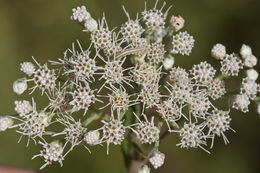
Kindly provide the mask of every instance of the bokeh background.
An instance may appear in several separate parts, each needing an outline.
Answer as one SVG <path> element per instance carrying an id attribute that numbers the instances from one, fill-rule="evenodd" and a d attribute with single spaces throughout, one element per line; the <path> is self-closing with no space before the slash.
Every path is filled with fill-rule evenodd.
<path id="1" fill-rule="evenodd" d="M 12 82 L 23 76 L 19 69 L 19 63 L 30 60 L 32 55 L 41 63 L 50 59 L 54 60 L 62 56 L 65 49 L 71 47 L 71 43 L 78 39 L 86 47 L 89 43 L 89 34 L 82 32 L 82 28 L 70 19 L 71 9 L 79 5 L 85 5 L 95 19 L 100 18 L 104 11 L 111 28 L 119 25 L 127 20 L 120 6 L 125 5 L 131 16 L 144 9 L 144 0 L 138 0 L 15 0 L 0 0 L 0 111 L 2 115 L 10 115 L 14 113 L 14 100 L 22 98 L 12 93 Z M 220 63 L 210 57 L 210 49 L 214 44 L 219 42 L 225 44 L 229 53 L 238 52 L 243 43 L 250 45 L 255 55 L 260 57 L 260 0 L 165 0 L 169 4 L 174 4 L 169 14 L 181 14 L 186 20 L 185 29 L 196 38 L 195 47 L 190 57 L 176 56 L 176 65 L 191 69 L 193 64 L 206 60 L 218 68 Z M 201 150 L 188 150 L 177 148 L 178 139 L 176 135 L 170 135 L 161 143 L 161 151 L 166 154 L 166 160 L 163 167 L 152 172 L 174 173 L 258 173 L 260 160 L 260 115 L 256 115 L 255 105 L 251 104 L 251 112 L 246 114 L 232 110 L 232 126 L 237 133 L 228 132 L 227 136 L 231 143 L 225 147 L 223 139 L 216 140 L 215 146 L 210 155 Z M 123 160 L 119 147 L 112 146 L 109 156 L 106 155 L 106 147 L 93 147 L 91 156 L 83 147 L 76 148 L 64 161 L 64 165 L 61 169 L 58 164 L 54 164 L 43 170 L 47 173 L 63 173 L 80 172 L 99 173 L 103 172 L 112 173 L 121 173 L 125 172 Z M 41 146 L 30 145 L 27 149 L 25 138 L 21 143 L 17 144 L 19 136 L 14 130 L 10 130 L 0 134 L 0 163 L 27 168 L 38 169 L 43 163 L 42 159 L 31 160 L 31 157 L 39 152 Z M 148 0 L 148 6 L 153 7 L 155 0 Z M 41 97 L 36 97 L 37 103 L 41 104 Z M 257 68 L 260 71 L 259 64 Z"/>

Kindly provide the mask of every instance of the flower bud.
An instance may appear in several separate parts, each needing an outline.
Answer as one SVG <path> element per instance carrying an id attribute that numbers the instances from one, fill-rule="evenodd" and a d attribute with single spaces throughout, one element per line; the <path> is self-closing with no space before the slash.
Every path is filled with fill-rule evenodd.
<path id="1" fill-rule="evenodd" d="M 29 76 L 30 76 L 35 72 L 35 68 L 33 64 L 30 62 L 24 62 L 20 64 L 20 70 Z"/>
<path id="2" fill-rule="evenodd" d="M 250 47 L 244 44 L 243 44 L 240 50 L 240 55 L 241 53 L 242 58 L 244 58 L 244 59 L 249 56 L 252 55 L 252 51 Z"/>
<path id="3" fill-rule="evenodd" d="M 91 131 L 87 133 L 84 135 L 84 141 L 89 145 L 93 145 L 91 146 L 96 145 L 100 143 L 99 137 L 100 139 L 100 133 L 97 131 Z"/>
<path id="4" fill-rule="evenodd" d="M 0 131 L 4 131 L 13 125 L 13 119 L 11 117 L 7 116 L 1 116 L 0 119 Z"/>
<path id="5" fill-rule="evenodd" d="M 251 55 L 247 56 L 244 60 L 244 64 L 245 66 L 250 68 L 254 67 L 257 63 L 257 59 L 254 55 Z"/>
<path id="6" fill-rule="evenodd" d="M 219 44 L 214 45 L 212 49 L 211 50 L 211 56 L 214 58 L 219 59 L 223 59 L 225 57 L 226 53 L 226 49 L 224 45 L 217 43 Z"/>
<path id="7" fill-rule="evenodd" d="M 16 94 L 20 95 L 26 90 L 28 86 L 27 83 L 27 79 L 25 78 L 20 78 L 22 79 L 17 79 L 13 84 L 13 90 Z"/>
<path id="8" fill-rule="evenodd" d="M 170 20 L 171 26 L 176 30 L 174 31 L 178 31 L 184 27 L 185 20 L 179 15 L 175 16 L 172 16 Z"/>
<path id="9" fill-rule="evenodd" d="M 97 30 L 98 26 L 98 25 L 95 19 L 91 18 L 90 18 L 86 20 L 84 24 L 84 26 L 86 30 L 85 31 L 89 32 L 93 32 L 93 31 Z"/>
<path id="10" fill-rule="evenodd" d="M 150 168 L 146 165 L 142 166 L 138 171 L 138 173 L 150 173 Z"/>
<path id="11" fill-rule="evenodd" d="M 255 81 L 258 77 L 258 72 L 257 71 L 253 69 L 250 69 L 246 71 L 247 77 L 251 80 Z"/>
<path id="12" fill-rule="evenodd" d="M 175 60 L 174 62 L 174 57 L 170 55 L 164 59 L 163 64 L 164 68 L 167 70 L 171 69 L 173 67 Z"/>
<path id="13" fill-rule="evenodd" d="M 155 169 L 159 168 L 160 167 L 164 164 L 165 155 L 163 153 L 159 152 L 154 152 L 152 157 L 149 158 L 149 162 L 152 164 Z"/>

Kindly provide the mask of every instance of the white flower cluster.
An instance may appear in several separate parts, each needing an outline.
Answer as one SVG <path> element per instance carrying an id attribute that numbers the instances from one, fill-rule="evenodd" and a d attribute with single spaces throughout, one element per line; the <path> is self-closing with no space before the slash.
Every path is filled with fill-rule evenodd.
<path id="1" fill-rule="evenodd" d="M 228 111 L 221 110 L 214 106 L 216 100 L 229 96 L 229 89 L 225 85 L 225 78 L 232 79 L 231 76 L 238 76 L 240 71 L 245 67 L 252 68 L 247 70 L 247 77 L 242 80 L 240 94 L 234 97 L 233 108 L 246 112 L 251 101 L 257 100 L 260 87 L 256 82 L 258 74 L 252 67 L 257 63 L 249 46 L 243 45 L 240 52 L 244 60 L 244 64 L 237 54 L 227 54 L 225 46 L 221 44 L 216 44 L 211 51 L 212 56 L 221 61 L 221 67 L 219 71 L 206 61 L 196 64 L 189 70 L 174 65 L 173 54 L 190 55 L 195 41 L 193 37 L 186 31 L 180 31 L 184 26 L 184 19 L 178 15 L 173 15 L 170 20 L 170 27 L 165 26 L 169 8 L 164 12 L 165 3 L 157 10 L 158 0 L 151 10 L 146 9 L 141 13 L 142 18 L 131 19 L 129 13 L 123 8 L 128 20 L 117 29 L 110 29 L 104 16 L 98 23 L 94 20 L 84 6 L 74 8 L 71 19 L 83 25 L 86 31 L 91 32 L 91 45 L 85 49 L 78 43 L 78 48 L 74 44 L 64 52 L 64 57 L 50 63 L 53 67 L 39 64 L 34 58 L 34 62 L 22 62 L 20 70 L 28 76 L 14 83 L 13 90 L 18 94 L 22 94 L 27 88 L 27 82 L 33 82 L 32 92 L 37 89 L 50 101 L 47 105 L 37 108 L 35 103 L 24 100 L 15 101 L 15 108 L 16 116 L 0 117 L 0 132 L 10 128 L 18 127 L 17 133 L 28 137 L 28 146 L 30 139 L 43 146 L 43 150 L 34 157 L 42 156 L 45 162 L 42 168 L 55 162 L 59 162 L 61 164 L 66 155 L 76 147 L 82 145 L 90 152 L 89 146 L 106 144 L 108 154 L 110 144 L 119 145 L 127 141 L 131 144 L 156 146 L 146 157 L 155 169 L 164 164 L 165 155 L 158 151 L 160 141 L 164 135 L 162 125 L 166 124 L 169 129 L 165 131 L 179 133 L 180 141 L 177 145 L 183 148 L 201 148 L 207 152 L 207 142 L 211 139 L 211 148 L 216 137 L 222 137 L 225 143 L 229 143 L 225 133 L 230 130 L 234 131 L 231 127 L 231 117 Z M 57 142 L 47 143 L 45 137 L 47 135 L 55 139 L 60 135 L 65 140 L 64 144 Z M 58 131 L 53 131 L 48 127 L 53 124 L 64 127 Z M 184 121 L 182 127 L 179 119 Z M 103 123 L 93 123 L 98 120 Z M 146 172 L 150 169 L 141 169 Z M 19 122 L 13 125 L 13 121 Z"/>
<path id="2" fill-rule="evenodd" d="M 211 53 L 214 58 L 222 60 L 221 61 L 221 69 L 220 69 L 224 76 L 226 75 L 231 76 L 238 76 L 240 71 L 244 68 L 250 68 L 246 70 L 246 77 L 243 78 L 240 90 L 240 94 L 234 96 L 233 103 L 232 107 L 245 113 L 249 111 L 250 100 L 257 100 L 257 95 L 259 92 L 260 85 L 256 83 L 256 81 L 258 77 L 258 72 L 254 69 L 253 68 L 257 63 L 257 59 L 252 53 L 252 49 L 248 46 L 244 44 L 242 46 L 240 50 L 240 54 L 243 60 L 243 64 L 241 59 L 238 54 L 233 53 L 231 54 L 226 54 L 226 49 L 224 45 L 220 44 L 217 44 L 212 48 Z M 224 94 L 224 90 L 223 92 L 220 88 L 218 90 Z M 218 91 L 213 91 L 214 95 Z M 220 85 L 224 86 L 224 83 Z M 211 97 L 214 99 L 215 96 Z"/>

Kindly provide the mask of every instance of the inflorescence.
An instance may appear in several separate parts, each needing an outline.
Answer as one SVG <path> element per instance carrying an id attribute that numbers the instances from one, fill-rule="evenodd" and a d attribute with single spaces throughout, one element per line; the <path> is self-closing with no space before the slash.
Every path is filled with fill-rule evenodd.
<path id="1" fill-rule="evenodd" d="M 18 94 L 22 94 L 27 88 L 27 84 L 32 85 L 30 95 L 39 90 L 49 101 L 48 105 L 36 107 L 35 101 L 21 100 L 14 101 L 16 116 L 0 116 L 0 131 L 4 131 L 9 128 L 18 128 L 17 132 L 28 137 L 28 145 L 31 140 L 42 145 L 43 149 L 32 158 L 42 157 L 45 163 L 41 168 L 56 162 L 62 163 L 66 156 L 78 145 L 83 145 L 90 152 L 90 146 L 106 144 L 109 152 L 109 145 L 121 145 L 125 141 L 134 141 L 136 146 L 147 144 L 154 146 L 152 150 L 147 150 L 148 160 L 155 169 L 163 165 L 165 157 L 159 150 L 159 142 L 164 136 L 163 131 L 170 133 L 178 133 L 181 141 L 176 145 L 182 148 L 200 148 L 209 153 L 207 142 L 211 141 L 210 148 L 212 148 L 216 137 L 222 137 L 225 143 L 229 142 L 226 136 L 227 131 L 234 131 L 231 127 L 230 109 L 234 108 L 243 112 L 248 112 L 250 103 L 259 100 L 258 94 L 260 90 L 260 85 L 255 82 L 259 74 L 253 69 L 257 61 L 249 46 L 243 45 L 239 53 L 227 53 L 226 47 L 221 44 L 214 45 L 210 53 L 215 59 L 220 61 L 221 69 L 217 70 L 206 61 L 196 64 L 189 70 L 174 65 L 174 55 L 189 56 L 192 52 L 195 42 L 194 38 L 186 31 L 182 31 L 185 20 L 179 15 L 171 16 L 168 23 L 167 18 L 170 8 L 164 9 L 166 2 L 158 8 L 158 0 L 152 9 L 147 9 L 146 4 L 144 11 L 134 19 L 131 19 L 129 13 L 123 8 L 127 18 L 126 22 L 120 26 L 118 30 L 109 28 L 105 16 L 96 21 L 87 10 L 85 6 L 74 8 L 71 19 L 84 26 L 84 32 L 90 33 L 91 45 L 85 49 L 78 42 L 64 52 L 64 57 L 50 63 L 40 64 L 33 58 L 34 62 L 22 62 L 19 69 L 27 76 L 14 82 L 13 89 Z M 226 79 L 231 80 L 233 75 L 241 77 L 241 87 L 230 91 L 225 85 Z M 222 111 L 214 105 L 217 99 L 233 98 L 233 104 Z M 48 128 L 58 123 L 65 128 L 58 132 Z M 46 140 L 44 136 L 52 136 L 53 141 Z M 242 69 L 246 69 L 246 76 L 242 75 Z M 93 123 L 97 120 L 101 120 L 101 124 Z M 77 119 L 75 114 L 83 115 Z"/>

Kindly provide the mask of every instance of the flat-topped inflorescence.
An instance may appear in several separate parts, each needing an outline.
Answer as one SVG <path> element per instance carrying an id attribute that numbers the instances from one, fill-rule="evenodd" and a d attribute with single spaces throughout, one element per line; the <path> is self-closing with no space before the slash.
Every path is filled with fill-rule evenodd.
<path id="1" fill-rule="evenodd" d="M 41 168 L 58 161 L 61 165 L 66 155 L 73 151 L 74 147 L 83 146 L 90 152 L 90 147 L 107 145 L 107 154 L 109 154 L 109 144 L 120 145 L 126 161 L 133 163 L 149 164 L 156 169 L 163 165 L 167 154 L 159 151 L 160 143 L 167 134 L 177 133 L 181 139 L 177 146 L 188 149 L 200 148 L 209 153 L 208 148 L 212 148 L 216 137 L 222 137 L 225 144 L 229 143 L 226 134 L 231 130 L 232 108 L 248 113 L 250 103 L 256 102 L 258 106 L 256 111 L 260 112 L 259 94 L 260 86 L 257 82 L 258 74 L 257 70 L 253 69 L 257 63 L 257 59 L 249 46 L 243 45 L 239 51 L 240 55 L 235 53 L 230 54 L 226 46 L 220 43 L 214 45 L 209 52 L 215 61 L 220 61 L 220 70 L 207 60 L 191 65 L 190 70 L 178 66 L 179 61 L 174 58 L 190 56 L 195 43 L 194 37 L 184 30 L 185 19 L 177 14 L 173 14 L 167 18 L 170 13 L 171 6 L 165 9 L 165 1 L 159 9 L 157 0 L 151 10 L 146 5 L 144 10 L 132 20 L 124 5 L 123 10 L 127 18 L 119 27 L 111 29 L 104 14 L 101 19 L 95 20 L 85 6 L 80 6 L 73 9 L 71 19 L 84 27 L 83 31 L 90 34 L 90 44 L 85 49 L 78 40 L 77 45 L 73 43 L 71 48 L 66 49 L 62 57 L 48 63 L 39 63 L 33 58 L 34 63 L 27 61 L 20 64 L 20 70 L 27 76 L 15 81 L 13 85 L 13 90 L 17 95 L 26 94 L 30 80 L 33 84 L 31 94 L 37 95 L 39 89 L 42 94 L 40 100 L 45 96 L 48 101 L 45 106 L 40 102 L 37 107 L 33 98 L 31 102 L 21 99 L 15 101 L 14 116 L 0 116 L 0 132 L 17 127 L 17 132 L 28 137 L 28 147 L 31 138 L 36 144 L 42 145 L 43 149 L 34 157 L 42 157 L 45 163 Z M 226 103 L 233 102 L 225 106 L 227 110 L 221 110 L 217 108 L 218 102 Z M 149 171 L 148 165 L 142 165 L 139 171 Z M 230 86 L 234 78 L 235 82 L 241 81 L 241 85 Z M 59 131 L 49 126 L 58 126 Z M 245 68 L 247 73 L 242 74 Z M 51 143 L 45 142 L 54 139 Z M 212 145 L 207 145 L 209 140 Z"/>

